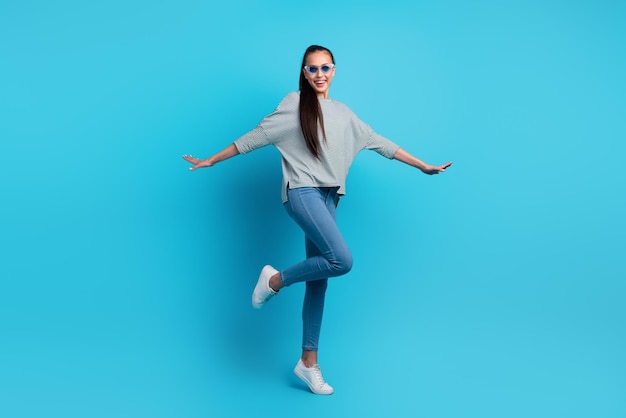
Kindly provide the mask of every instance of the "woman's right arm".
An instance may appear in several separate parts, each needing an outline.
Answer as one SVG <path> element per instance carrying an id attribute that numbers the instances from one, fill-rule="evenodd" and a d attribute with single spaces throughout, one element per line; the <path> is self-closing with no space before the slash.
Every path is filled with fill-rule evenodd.
<path id="1" fill-rule="evenodd" d="M 221 151 L 206 159 L 199 159 L 190 155 L 183 155 L 183 158 L 187 161 L 194 165 L 188 169 L 192 171 L 199 168 L 210 167 L 217 163 L 237 155 L 239 155 L 239 151 L 234 143 L 233 143 Z"/>
<path id="2" fill-rule="evenodd" d="M 270 144 L 270 139 L 276 140 L 286 136 L 285 132 L 292 128 L 298 120 L 297 112 L 299 104 L 299 93 L 292 92 L 287 95 L 273 112 L 262 120 L 259 125 L 247 133 L 241 136 L 225 149 L 206 159 L 202 160 L 189 155 L 183 155 L 184 159 L 194 165 L 188 169 L 193 171 L 199 168 L 210 167 L 219 162 L 240 154 L 246 154 L 254 150 Z"/>

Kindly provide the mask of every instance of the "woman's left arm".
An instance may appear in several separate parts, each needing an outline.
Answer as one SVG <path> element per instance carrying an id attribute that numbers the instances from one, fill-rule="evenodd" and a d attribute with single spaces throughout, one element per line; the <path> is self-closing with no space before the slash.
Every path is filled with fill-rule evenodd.
<path id="1" fill-rule="evenodd" d="M 449 167 L 453 164 L 449 162 L 442 165 L 436 166 L 431 165 L 424 162 L 413 156 L 401 148 L 398 148 L 393 157 L 395 159 L 409 165 L 419 169 L 424 173 L 429 175 L 438 174 L 445 171 Z"/>

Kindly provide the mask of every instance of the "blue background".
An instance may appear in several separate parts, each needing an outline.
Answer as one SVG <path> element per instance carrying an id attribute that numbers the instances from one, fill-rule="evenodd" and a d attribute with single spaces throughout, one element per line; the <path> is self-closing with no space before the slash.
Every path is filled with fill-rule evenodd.
<path id="1" fill-rule="evenodd" d="M 0 416 L 7 417 L 348 417 L 626 417 L 625 199 L 622 160 L 626 135 L 626 5 L 619 1 L 424 1 L 206 2 L 186 0 L 85 2 L 63 1 L 0 2 Z M 312 396 L 290 372 L 299 356 L 302 285 L 288 289 L 261 311 L 251 309 L 250 294 L 262 265 L 287 266 L 303 257 L 302 235 L 280 206 L 280 157 L 269 147 L 192 174 L 180 155 L 209 156 L 252 128 L 296 87 L 302 52 L 312 42 L 330 47 L 336 55 L 337 70 L 330 96 L 345 103 L 377 131 L 429 163 L 456 162 L 447 173 L 430 178 L 404 165 L 364 151 L 354 163 L 338 219 L 355 257 L 354 271 L 330 285 L 319 360 L 336 393 L 330 397 Z"/>

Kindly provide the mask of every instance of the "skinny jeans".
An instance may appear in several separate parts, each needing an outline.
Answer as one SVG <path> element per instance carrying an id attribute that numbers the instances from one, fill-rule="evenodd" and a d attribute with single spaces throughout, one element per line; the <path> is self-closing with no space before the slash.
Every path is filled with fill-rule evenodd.
<path id="1" fill-rule="evenodd" d="M 306 282 L 306 287 L 302 313 L 303 329 L 302 350 L 317 351 L 319 341 L 327 283 L 329 277 L 335 277 L 348 273 L 352 267 L 352 255 L 336 223 L 336 208 L 339 200 L 338 187 L 304 187 L 287 190 L 288 201 L 283 205 L 288 213 L 305 233 L 305 239 L 306 259 L 280 272 L 282 284 L 288 286 L 300 282 Z"/>

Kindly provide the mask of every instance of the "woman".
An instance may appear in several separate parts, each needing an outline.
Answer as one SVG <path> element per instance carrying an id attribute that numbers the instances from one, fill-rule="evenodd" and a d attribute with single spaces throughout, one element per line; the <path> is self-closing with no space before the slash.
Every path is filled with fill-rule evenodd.
<path id="1" fill-rule="evenodd" d="M 268 265 L 262 269 L 252 296 L 252 305 L 258 309 L 284 287 L 300 282 L 307 283 L 302 313 L 303 325 L 302 355 L 293 372 L 308 385 L 311 391 L 317 394 L 332 394 L 334 389 L 325 382 L 317 362 L 318 344 L 328 278 L 346 274 L 352 267 L 351 253 L 335 221 L 335 212 L 339 199 L 344 193 L 346 176 L 356 154 L 363 149 L 369 149 L 417 168 L 429 175 L 444 172 L 451 162 L 437 166 L 427 164 L 412 156 L 389 140 L 377 134 L 346 106 L 329 98 L 328 93 L 336 69 L 333 54 L 326 48 L 314 45 L 305 50 L 300 73 L 299 92 L 288 93 L 272 114 L 263 119 L 257 127 L 220 152 L 206 159 L 199 159 L 190 155 L 182 157 L 192 164 L 191 170 L 210 166 L 241 153 L 246 153 L 269 144 L 273 145 L 281 152 L 283 176 L 282 198 L 285 209 L 305 233 L 306 260 L 280 271 Z"/>

